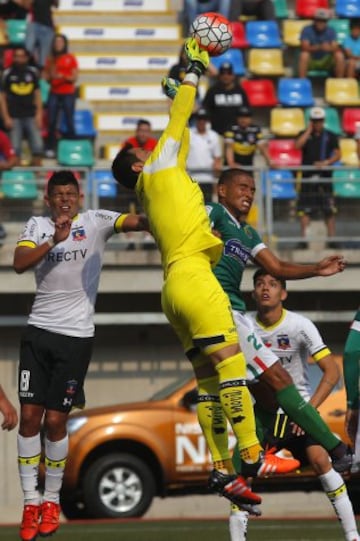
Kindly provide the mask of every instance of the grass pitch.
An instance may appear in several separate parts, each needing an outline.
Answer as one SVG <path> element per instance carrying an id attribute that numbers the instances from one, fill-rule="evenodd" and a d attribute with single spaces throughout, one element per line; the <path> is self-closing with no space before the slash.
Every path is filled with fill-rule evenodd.
<path id="1" fill-rule="evenodd" d="M 69 522 L 61 525 L 59 531 L 52 537 L 52 541 L 155 541 L 197 541 L 205 539 L 209 541 L 229 541 L 228 524 L 226 520 L 135 520 L 131 521 L 105 521 Z M 249 524 L 248 541 L 300 541 L 338 541 L 343 538 L 341 529 L 337 521 L 332 519 L 284 520 L 252 519 Z M 17 526 L 0 526 L 0 541 L 12 541 L 19 538 Z"/>

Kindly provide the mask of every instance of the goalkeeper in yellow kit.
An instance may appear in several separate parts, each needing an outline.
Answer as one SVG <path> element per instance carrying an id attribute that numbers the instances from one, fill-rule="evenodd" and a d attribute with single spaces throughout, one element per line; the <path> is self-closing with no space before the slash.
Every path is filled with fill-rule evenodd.
<path id="1" fill-rule="evenodd" d="M 260 503 L 262 499 L 249 488 L 243 478 L 234 473 L 228 446 L 227 419 L 231 425 L 239 443 L 240 456 L 257 475 L 269 472 L 284 472 L 297 467 L 272 455 L 265 455 L 256 435 L 251 397 L 246 385 L 246 368 L 244 356 L 240 349 L 229 300 L 212 272 L 212 267 L 220 258 L 223 246 L 221 240 L 212 234 L 209 220 L 205 209 L 202 192 L 198 185 L 187 173 L 185 167 L 189 144 L 188 120 L 193 109 L 197 85 L 201 75 L 208 68 L 209 58 L 207 51 L 200 51 L 197 42 L 189 37 L 185 42 L 184 48 L 189 61 L 188 71 L 179 89 L 172 88 L 173 80 L 163 79 L 163 86 L 167 96 L 174 97 L 168 124 L 152 153 L 139 148 L 123 148 L 116 157 L 112 166 L 113 175 L 122 186 L 135 190 L 149 220 L 150 228 L 160 250 L 164 272 L 164 283 L 162 293 L 162 305 L 164 312 L 180 339 L 187 356 L 193 365 L 198 384 L 198 418 L 212 456 L 214 468 L 209 478 L 209 487 L 236 504 Z"/>

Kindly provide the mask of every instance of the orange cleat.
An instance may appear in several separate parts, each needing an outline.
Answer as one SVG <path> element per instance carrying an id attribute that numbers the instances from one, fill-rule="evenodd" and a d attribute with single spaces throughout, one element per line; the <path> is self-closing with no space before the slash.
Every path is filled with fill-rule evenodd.
<path id="1" fill-rule="evenodd" d="M 271 448 L 265 452 L 261 460 L 261 464 L 257 472 L 257 477 L 262 477 L 273 474 L 280 474 L 289 473 L 299 468 L 300 464 L 299 460 L 292 458 L 284 458 L 280 457 L 275 454 L 277 448 Z"/>
<path id="2" fill-rule="evenodd" d="M 40 536 L 44 537 L 49 536 L 56 532 L 59 526 L 60 514 L 60 505 L 49 501 L 44 501 L 41 507 L 41 521 L 39 527 L 39 532 Z"/>
<path id="3" fill-rule="evenodd" d="M 40 505 L 25 505 L 24 507 L 21 525 L 20 530 L 20 537 L 22 541 L 31 541 L 35 540 L 38 534 L 39 528 Z"/>
<path id="4" fill-rule="evenodd" d="M 225 474 L 217 470 L 213 470 L 210 475 L 208 485 L 211 490 L 223 496 L 236 505 L 240 506 L 243 504 L 260 504 L 262 500 L 260 496 L 252 491 L 243 477 L 237 474 Z"/>

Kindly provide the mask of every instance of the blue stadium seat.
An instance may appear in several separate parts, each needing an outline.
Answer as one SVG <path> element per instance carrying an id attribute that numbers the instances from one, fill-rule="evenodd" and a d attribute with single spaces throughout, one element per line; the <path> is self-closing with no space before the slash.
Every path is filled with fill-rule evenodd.
<path id="1" fill-rule="evenodd" d="M 295 182 L 293 174 L 290 170 L 282 170 L 270 170 L 266 172 L 263 172 L 262 179 L 262 187 L 263 195 L 266 195 L 267 191 L 266 178 L 268 176 L 271 182 L 271 195 L 272 199 L 295 199 L 297 195 L 295 187 Z"/>
<path id="2" fill-rule="evenodd" d="M 347 18 L 351 18 L 360 17 L 360 0 L 335 0 L 335 14 L 339 17 Z"/>
<path id="3" fill-rule="evenodd" d="M 257 48 L 278 48 L 282 47 L 283 43 L 280 34 L 278 23 L 275 21 L 270 20 L 268 21 L 251 21 L 247 22 L 246 27 L 246 38 L 248 42 L 250 47 Z"/>
<path id="4" fill-rule="evenodd" d="M 225 62 L 229 62 L 232 64 L 235 75 L 241 76 L 245 74 L 245 68 L 243 56 L 242 52 L 238 49 L 231 48 L 223 54 L 215 57 L 211 57 L 211 62 L 217 69 Z"/>
<path id="5" fill-rule="evenodd" d="M 312 84 L 309 78 L 281 78 L 278 83 L 278 99 L 281 105 L 288 107 L 294 106 L 297 107 L 305 107 L 312 106 L 314 103 Z"/>
<path id="6" fill-rule="evenodd" d="M 104 197 L 115 198 L 117 195 L 117 183 L 112 175 L 111 170 L 94 170 L 91 176 L 91 180 L 89 188 L 90 195 L 96 186 L 96 190 L 98 197 Z"/>
<path id="7" fill-rule="evenodd" d="M 94 126 L 93 114 L 91 110 L 85 109 L 78 109 L 74 111 L 74 116 L 75 130 L 76 136 L 84 138 L 90 138 L 92 139 L 96 137 L 97 132 Z M 64 116 L 62 116 L 60 127 L 60 133 L 67 133 L 67 128 L 66 121 Z"/>

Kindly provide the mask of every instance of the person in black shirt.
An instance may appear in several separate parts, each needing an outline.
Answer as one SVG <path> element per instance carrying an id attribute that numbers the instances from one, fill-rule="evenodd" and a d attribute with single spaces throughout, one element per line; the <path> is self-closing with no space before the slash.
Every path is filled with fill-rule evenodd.
<path id="1" fill-rule="evenodd" d="M 302 150 L 302 164 L 307 167 L 314 164 L 315 168 L 302 171 L 302 178 L 307 180 L 301 183 L 297 207 L 297 211 L 300 218 L 301 231 L 302 237 L 306 238 L 307 231 L 311 218 L 321 213 L 324 217 L 327 230 L 327 236 L 331 239 L 335 234 L 335 215 L 337 211 L 334 200 L 332 184 L 329 180 L 332 172 L 326 168 L 340 159 L 340 154 L 338 137 L 332 132 L 324 128 L 325 112 L 321 107 L 313 107 L 310 111 L 310 118 L 308 127 L 296 138 L 295 147 Z M 328 248 L 335 248 L 334 241 L 328 240 Z M 326 183 L 318 180 L 322 178 L 327 178 Z M 302 243 L 300 247 L 306 247 L 306 243 Z"/>
<path id="2" fill-rule="evenodd" d="M 225 62 L 219 67 L 218 80 L 208 89 L 203 101 L 202 106 L 208 112 L 212 128 L 221 135 L 235 123 L 236 119 L 236 113 L 240 106 L 249 106 L 248 98 L 240 83 L 237 82 L 231 63 Z"/>
<path id="3" fill-rule="evenodd" d="M 37 166 L 41 165 L 41 160 L 43 153 L 43 142 L 41 134 L 42 116 L 42 105 L 41 94 L 39 86 L 39 77 L 37 69 L 33 66 L 29 66 L 29 56 L 24 47 L 17 47 L 14 51 L 13 60 L 13 64 L 3 72 L 1 79 L 0 102 L 0 107 L 5 127 L 10 131 L 10 138 L 15 150 L 17 156 L 21 157 L 22 138 L 27 138 L 32 155 L 32 165 Z"/>
<path id="4" fill-rule="evenodd" d="M 225 150 L 225 155 L 227 164 L 230 168 L 241 166 L 252 166 L 257 147 L 263 155 L 268 165 L 270 165 L 270 159 L 267 150 L 267 145 L 263 138 L 263 134 L 259 125 L 253 124 L 251 111 L 247 106 L 242 106 L 237 110 L 236 117 L 236 123 L 228 130 L 224 132 Z"/>
<path id="5" fill-rule="evenodd" d="M 50 52 L 52 42 L 55 33 L 52 12 L 52 7 L 58 7 L 59 3 L 59 0 L 23 0 L 23 4 L 29 9 L 31 18 L 27 26 L 25 42 L 25 46 L 29 53 L 33 55 L 37 62 L 39 69 L 43 68 L 46 60 Z"/>

